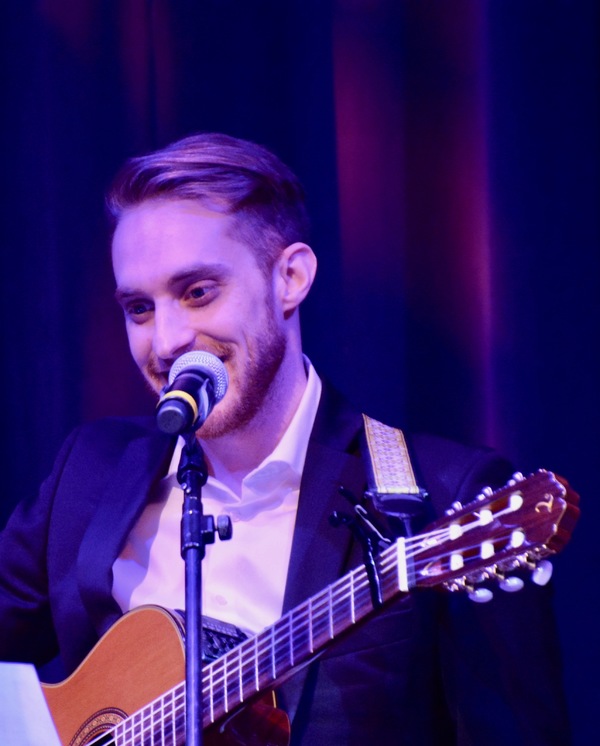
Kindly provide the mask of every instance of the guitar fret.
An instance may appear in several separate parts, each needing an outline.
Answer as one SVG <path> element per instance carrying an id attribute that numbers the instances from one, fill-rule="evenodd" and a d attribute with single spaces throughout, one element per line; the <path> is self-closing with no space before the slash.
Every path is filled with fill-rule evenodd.
<path id="1" fill-rule="evenodd" d="M 276 646 L 275 648 L 276 636 L 276 625 L 273 625 L 271 629 L 271 651 L 272 673 L 272 677 L 274 681 L 277 677 L 277 673 L 275 657 L 275 652 Z"/>
<path id="2" fill-rule="evenodd" d="M 214 686 L 213 669 L 212 665 L 208 667 L 208 695 L 209 707 L 208 709 L 211 723 L 215 721 L 214 708 Z"/>
<path id="3" fill-rule="evenodd" d="M 160 716 L 161 722 L 165 725 L 160 729 L 161 735 L 161 746 L 167 746 L 170 737 L 171 744 L 174 743 L 173 731 L 175 730 L 173 721 L 175 708 L 174 705 L 174 695 L 172 690 L 167 697 L 160 698 Z"/>
<path id="4" fill-rule="evenodd" d="M 334 597 L 333 615 L 334 619 L 334 635 L 336 635 L 342 630 L 347 627 L 347 620 L 351 618 L 351 612 L 350 608 L 351 604 L 349 595 L 347 591 L 348 585 L 347 583 L 338 588 L 336 583 L 336 589 L 337 591 Z"/>
<path id="5" fill-rule="evenodd" d="M 164 698 L 156 701 L 150 706 L 148 715 L 149 727 L 150 728 L 151 746 L 155 746 L 155 733 L 159 733 L 160 737 L 160 746 L 165 746 L 165 736 L 163 728 L 159 732 L 157 726 L 164 721 L 165 708 L 164 707 Z"/>
<path id="6" fill-rule="evenodd" d="M 253 646 L 244 644 L 244 649 L 240 651 L 241 664 L 240 668 L 241 676 L 241 684 L 244 699 L 248 698 L 258 690 L 256 676 L 256 670 Z"/>
<path id="7" fill-rule="evenodd" d="M 235 682 L 232 681 L 232 685 L 235 683 L 239 703 L 244 702 L 246 698 L 256 691 L 256 678 L 254 660 L 253 643 L 246 641 L 232 652 L 236 655 L 236 664 L 237 672 Z"/>
<path id="8" fill-rule="evenodd" d="M 372 608 L 368 582 L 364 568 L 359 568 L 284 616 L 268 630 L 241 644 L 210 665 L 206 681 L 209 698 L 209 722 L 214 722 L 252 695 L 307 658 L 326 641 L 335 637 L 340 631 L 353 624 Z"/>
<path id="9" fill-rule="evenodd" d="M 290 668 L 294 668 L 294 637 L 293 620 L 293 616 L 291 612 L 288 616 L 288 622 L 289 662 Z"/>
<path id="10" fill-rule="evenodd" d="M 259 676 L 258 649 L 258 635 L 254 639 L 254 662 L 253 669 L 254 667 L 255 687 L 255 691 L 259 691 L 260 687 Z"/>
<path id="11" fill-rule="evenodd" d="M 385 602 L 414 586 L 435 586 L 453 579 L 452 557 L 459 552 L 466 567 L 481 568 L 486 558 L 481 558 L 482 530 L 494 526 L 493 535 L 482 540 L 489 541 L 498 559 L 518 557 L 526 549 L 551 554 L 565 542 L 556 529 L 565 515 L 571 525 L 578 516 L 577 503 L 551 473 L 539 472 L 526 480 L 508 485 L 487 498 L 473 512 L 468 506 L 433 524 L 427 533 L 405 540 L 401 539 L 380 553 L 377 563 L 382 596 Z M 254 694 L 269 687 L 292 668 L 304 662 L 336 636 L 358 622 L 373 609 L 369 578 L 364 566 L 360 566 L 289 612 L 270 628 L 245 641 L 205 667 L 203 675 L 203 695 L 209 703 L 203 712 L 203 727 L 216 722 Z M 182 746 L 185 740 L 185 681 L 100 735 L 96 743 L 108 740 L 116 746 Z M 522 532 L 518 542 L 513 540 L 515 529 Z M 541 500 L 546 510 L 537 510 Z M 495 517 L 490 523 L 488 512 Z"/>
<path id="12" fill-rule="evenodd" d="M 228 686 L 228 657 L 228 655 L 222 657 L 223 663 L 223 678 L 224 682 L 223 691 L 223 695 L 224 709 L 226 713 L 229 712 Z"/>
<path id="13" fill-rule="evenodd" d="M 274 625 L 278 632 L 277 637 L 277 642 L 275 652 L 277 663 L 277 670 L 286 671 L 289 669 L 289 658 L 290 654 L 289 647 L 289 641 L 288 626 L 286 618 L 284 617 Z"/>
<path id="14" fill-rule="evenodd" d="M 405 549 L 405 539 L 399 538 L 396 544 L 397 574 L 398 590 L 406 592 L 409 590 L 408 573 Z"/>
<path id="15" fill-rule="evenodd" d="M 244 685 L 243 678 L 242 653 L 242 645 L 237 647 L 238 653 L 238 682 L 239 698 L 240 702 L 244 702 Z"/>
<path id="16" fill-rule="evenodd" d="M 160 728 L 161 738 L 161 746 L 167 746 L 169 733 L 171 735 L 170 741 L 172 745 L 174 743 L 173 736 L 174 727 L 173 723 L 174 711 L 174 696 L 172 690 L 167 697 L 161 698 L 159 708 L 160 711 L 159 720 L 157 724 Z M 167 700 L 169 705 L 167 707 Z M 161 727 L 161 723 L 164 725 Z"/>
<path id="17" fill-rule="evenodd" d="M 330 634 L 329 593 L 321 594 L 313 599 L 312 608 L 312 626 L 313 646 L 317 648 L 327 640 L 331 638 Z"/>

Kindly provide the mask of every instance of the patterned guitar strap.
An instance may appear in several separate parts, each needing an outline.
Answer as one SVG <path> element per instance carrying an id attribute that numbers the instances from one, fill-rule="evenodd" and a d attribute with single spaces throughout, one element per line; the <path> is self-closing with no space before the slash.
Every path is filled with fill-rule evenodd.
<path id="1" fill-rule="evenodd" d="M 417 485 L 404 435 L 401 430 L 384 424 L 363 414 L 365 432 L 364 451 L 365 460 L 368 465 L 368 489 L 366 494 L 372 501 L 375 508 L 386 515 L 398 518 L 403 521 L 407 535 L 411 534 L 411 521 L 421 515 L 425 508 L 424 501 L 428 493 Z"/>

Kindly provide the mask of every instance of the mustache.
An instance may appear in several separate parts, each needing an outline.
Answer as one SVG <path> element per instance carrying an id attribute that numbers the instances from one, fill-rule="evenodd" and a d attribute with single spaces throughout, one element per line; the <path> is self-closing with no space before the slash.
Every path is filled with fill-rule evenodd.
<path id="1" fill-rule="evenodd" d="M 147 377 L 161 387 L 167 382 L 170 369 L 180 355 L 178 355 L 165 364 L 165 360 L 161 361 L 152 353 L 146 366 L 146 373 Z M 219 358 L 225 364 L 233 355 L 233 349 L 231 345 L 224 343 L 215 342 L 210 345 L 200 346 L 188 349 L 179 354 L 184 354 L 188 352 L 197 351 L 206 352 L 214 355 Z"/>

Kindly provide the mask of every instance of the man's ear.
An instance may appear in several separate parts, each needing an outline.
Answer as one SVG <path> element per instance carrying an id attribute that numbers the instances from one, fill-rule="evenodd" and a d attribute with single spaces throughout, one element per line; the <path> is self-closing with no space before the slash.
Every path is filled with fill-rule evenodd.
<path id="1" fill-rule="evenodd" d="M 298 307 L 308 293 L 315 277 L 317 266 L 317 260 L 311 248 L 306 244 L 298 242 L 285 247 L 276 264 L 274 272 L 275 287 L 281 301 L 282 308 L 286 316 Z"/>

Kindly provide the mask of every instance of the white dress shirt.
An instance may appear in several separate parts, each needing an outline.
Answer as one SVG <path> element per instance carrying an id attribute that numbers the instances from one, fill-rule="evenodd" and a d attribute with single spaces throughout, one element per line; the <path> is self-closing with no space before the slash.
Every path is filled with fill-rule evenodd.
<path id="1" fill-rule="evenodd" d="M 224 542 L 217 540 L 206 548 L 206 555 L 202 562 L 202 614 L 234 624 L 251 634 L 271 625 L 281 616 L 301 479 L 307 448 L 321 393 L 321 383 L 311 363 L 306 359 L 308 374 L 307 384 L 298 408 L 282 439 L 271 454 L 242 480 L 241 495 L 236 494 L 221 482 L 210 476 L 202 491 L 202 506 L 205 515 L 229 514 L 233 525 L 233 538 Z M 179 438 L 167 476 L 160 481 L 113 566 L 113 594 L 123 611 L 150 603 L 183 610 L 185 595 L 185 568 L 180 553 L 180 530 L 183 496 L 176 477 L 183 440 Z"/>

